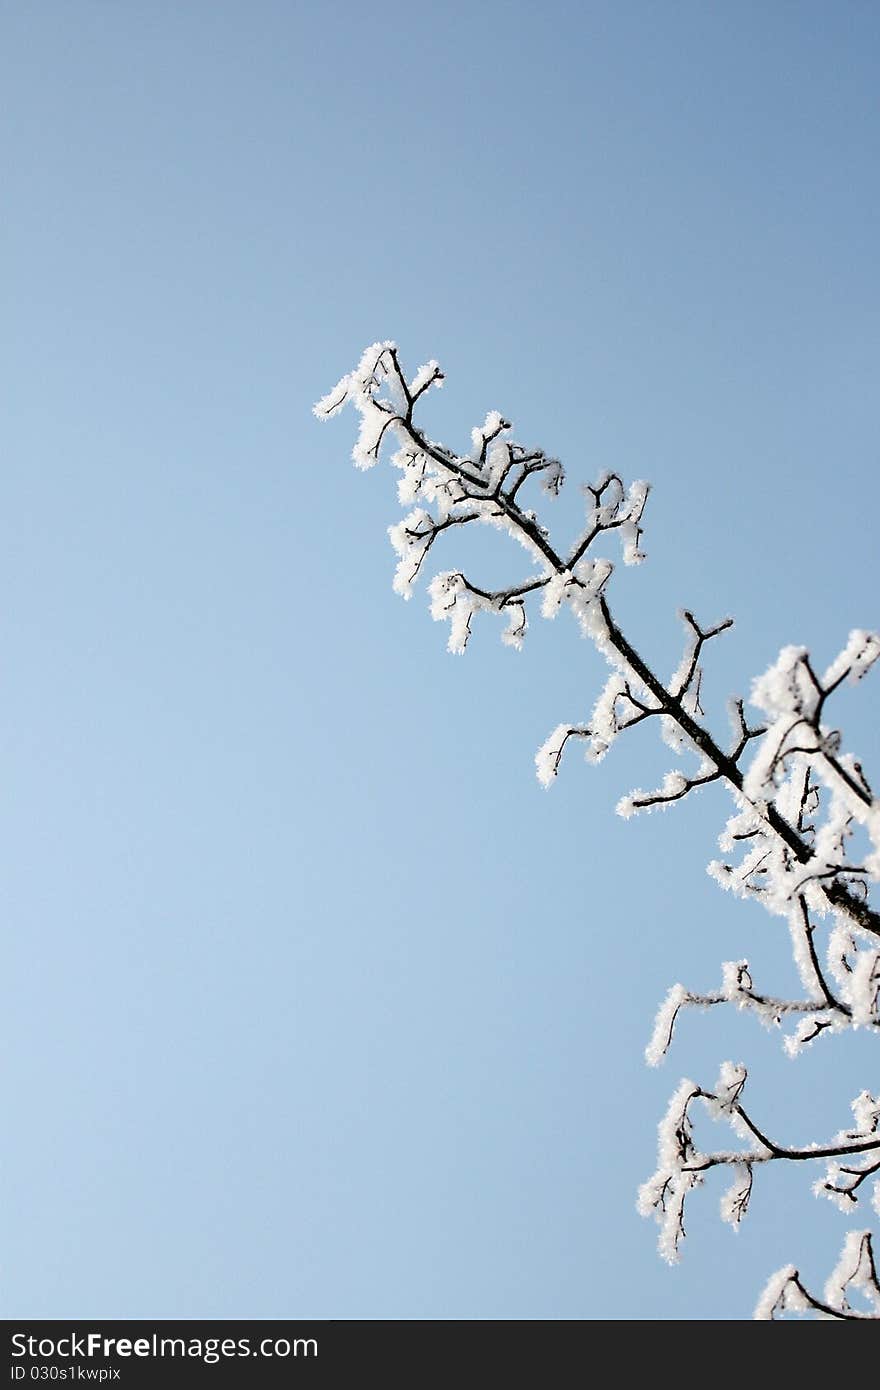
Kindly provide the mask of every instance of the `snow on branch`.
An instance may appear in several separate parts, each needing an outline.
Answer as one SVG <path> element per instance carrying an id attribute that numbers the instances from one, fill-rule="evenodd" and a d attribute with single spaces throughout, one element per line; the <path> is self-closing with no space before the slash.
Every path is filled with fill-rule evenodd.
<path id="1" fill-rule="evenodd" d="M 479 613 L 502 618 L 502 641 L 520 649 L 532 607 L 548 620 L 567 610 L 612 669 L 587 718 L 557 725 L 534 757 L 538 779 L 545 787 L 554 783 L 567 751 L 578 742 L 591 763 L 602 759 L 623 732 L 654 718 L 663 741 L 679 761 L 654 791 L 635 790 L 620 800 L 621 815 L 670 806 L 711 785 L 726 787 L 734 807 L 718 842 L 723 856 L 707 867 L 718 885 L 786 922 L 803 995 L 790 998 L 756 987 L 748 961 L 725 962 L 720 988 L 706 992 L 675 985 L 661 1007 L 646 1057 L 654 1066 L 667 1054 L 681 1009 L 728 1005 L 781 1032 L 786 1050 L 793 1057 L 816 1039 L 855 1029 L 880 1031 L 880 915 L 870 898 L 880 874 L 880 804 L 859 761 L 827 718 L 833 695 L 846 682 L 859 682 L 880 659 L 880 634 L 857 628 L 821 675 L 803 646 L 787 646 L 750 692 L 759 719 L 752 721 L 740 696 L 730 701 L 731 736 L 717 738 L 705 720 L 704 663 L 707 647 L 733 626 L 730 617 L 706 626 L 687 608 L 679 614 L 687 632 L 683 655 L 668 681 L 656 674 L 614 618 L 610 597 L 613 567 L 606 544 L 616 536 L 625 564 L 639 563 L 649 485 L 608 471 L 584 488 L 585 524 L 573 546 L 561 549 L 525 498 L 535 484 L 552 499 L 564 483 L 560 461 L 514 440 L 510 419 L 493 410 L 472 433 L 470 450 L 460 453 L 431 439 L 414 419 L 424 394 L 443 385 L 444 373 L 432 360 L 408 380 L 393 342 L 377 342 L 316 406 L 315 414 L 325 420 L 351 403 L 361 420 L 352 459 L 359 468 L 372 468 L 387 444 L 405 517 L 388 528 L 397 563 L 393 588 L 407 599 L 444 537 L 476 523 L 492 526 L 519 544 L 528 561 L 502 588 L 484 585 L 455 567 L 435 573 L 428 583 L 431 615 L 449 626 L 448 650 L 463 653 Z M 747 1211 L 755 1167 L 764 1162 L 828 1161 L 815 1189 L 848 1210 L 880 1171 L 877 1101 L 865 1090 L 854 1103 L 855 1127 L 828 1144 L 791 1149 L 764 1136 L 741 1105 L 746 1070 L 726 1063 L 712 1093 L 686 1081 L 676 1090 L 660 1128 L 658 1170 L 640 1192 L 640 1210 L 658 1216 L 664 1257 L 677 1258 L 683 1236 L 685 1200 L 712 1167 L 729 1167 L 733 1183 L 722 1202 L 722 1218 L 736 1225 Z M 792 1265 L 771 1279 L 756 1316 L 773 1318 L 790 1311 L 844 1319 L 877 1315 L 849 1310 L 849 1289 L 877 1292 L 870 1234 L 850 1236 L 823 1300 L 809 1293 Z M 730 1126 L 741 1147 L 704 1153 L 694 1139 L 692 1111 L 696 1101 Z"/>
<path id="2" fill-rule="evenodd" d="M 772 1276 L 764 1290 L 755 1310 L 755 1320 L 783 1320 L 787 1314 L 816 1316 L 819 1320 L 880 1320 L 880 1287 L 874 1255 L 871 1231 L 851 1231 L 847 1236 L 837 1265 L 826 1283 L 823 1299 L 814 1296 L 803 1282 L 796 1267 L 790 1264 Z M 862 1297 L 863 1305 L 854 1307 L 850 1300 L 852 1294 Z"/>
<path id="3" fill-rule="evenodd" d="M 839 926 L 828 936 L 825 966 L 821 964 L 814 940 L 816 928 L 804 898 L 801 894 L 789 916 L 793 956 L 809 998 L 782 998 L 755 990 L 747 960 L 724 963 L 721 989 L 707 993 L 693 992 L 679 983 L 672 987 L 661 1005 L 645 1055 L 651 1066 L 659 1065 L 671 1045 L 679 1012 L 686 1007 L 705 1009 L 726 1003 L 753 1016 L 767 1028 L 779 1028 L 790 1020 L 797 1021 L 794 1030 L 782 1036 L 785 1050 L 791 1058 L 820 1036 L 860 1027 L 880 1031 L 880 970 L 877 951 L 867 943 L 856 941 L 855 934 Z"/>
<path id="4" fill-rule="evenodd" d="M 541 613 L 552 618 L 564 604 L 573 610 L 587 633 L 601 628 L 601 616 L 594 612 L 614 567 L 606 557 L 592 554 L 595 543 L 609 533 L 618 533 L 625 563 L 639 563 L 644 557 L 639 545 L 649 485 L 638 481 L 627 488 L 616 474 L 606 473 L 585 491 L 589 501 L 585 529 L 567 556 L 556 554 L 534 512 L 523 507 L 520 492 L 534 478 L 548 496 L 557 496 L 565 476 L 560 462 L 538 449 L 524 447 L 510 438 L 511 422 L 498 412 L 490 412 L 482 425 L 472 431 L 472 450 L 462 455 L 432 441 L 414 421 L 414 407 L 428 389 L 443 382 L 443 374 L 435 361 L 424 366 L 409 383 L 401 368 L 395 343 L 381 342 L 368 347 L 354 371 L 343 378 L 313 409 L 320 420 L 332 417 L 348 403 L 360 414 L 361 428 L 352 456 L 357 466 L 367 469 L 377 463 L 383 444 L 390 439 L 397 446 L 390 460 L 403 474 L 397 490 L 402 505 L 420 504 L 401 522 L 388 529 L 399 560 L 394 587 L 407 598 L 429 551 L 442 531 L 476 520 L 505 531 L 525 549 L 532 563 L 532 572 L 493 592 L 465 580 L 471 614 L 481 608 L 515 612 L 506 630 L 509 645 L 519 646 L 526 628 L 525 606 L 528 599 L 542 591 Z M 440 607 L 454 625 L 450 649 L 462 651 L 471 630 L 452 604 Z M 437 613 L 436 594 L 432 591 L 432 612 Z"/>
<path id="5" fill-rule="evenodd" d="M 702 1184 L 704 1176 L 714 1168 L 728 1168 L 732 1181 L 721 1202 L 721 1218 L 736 1227 L 747 1212 L 756 1167 L 772 1162 L 801 1163 L 826 1162 L 826 1174 L 815 1183 L 814 1191 L 854 1206 L 858 1203 L 860 1184 L 880 1173 L 880 1136 L 877 1129 L 877 1100 L 865 1092 L 853 1102 L 855 1125 L 824 1144 L 784 1145 L 771 1138 L 758 1126 L 741 1102 L 748 1074 L 742 1065 L 724 1062 L 714 1089 L 710 1092 L 690 1081 L 681 1081 L 658 1128 L 658 1166 L 652 1177 L 639 1189 L 638 1210 L 643 1216 L 654 1216 L 660 1226 L 659 1251 L 668 1262 L 677 1262 L 685 1235 L 685 1206 L 688 1195 Z M 731 1149 L 702 1150 L 695 1139 L 692 1106 L 698 1099 L 713 1119 L 726 1121 L 739 1144 Z M 874 1181 L 874 1208 L 880 1211 L 880 1182 Z"/>

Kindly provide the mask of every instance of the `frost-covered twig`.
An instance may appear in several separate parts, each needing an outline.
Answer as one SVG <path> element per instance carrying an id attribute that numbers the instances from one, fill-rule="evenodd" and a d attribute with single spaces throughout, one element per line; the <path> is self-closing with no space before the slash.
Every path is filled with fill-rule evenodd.
<path id="1" fill-rule="evenodd" d="M 457 571 L 434 580 L 449 601 L 432 603 L 433 616 L 451 620 L 450 646 L 458 652 L 466 647 L 475 611 L 503 612 L 515 603 L 514 646 L 525 633 L 525 598 L 543 590 L 542 613 L 552 618 L 564 603 L 644 705 L 676 728 L 676 737 L 697 753 L 702 765 L 687 790 L 721 778 L 731 787 L 743 813 L 756 820 L 753 831 L 787 872 L 782 901 L 791 900 L 793 883 L 812 885 L 817 903 L 846 914 L 864 930 L 880 937 L 880 916 L 846 877 L 856 871 L 839 860 L 817 859 L 816 848 L 780 808 L 778 791 L 793 758 L 815 759 L 828 788 L 835 818 L 848 814 L 864 823 L 876 847 L 864 870 L 874 877 L 880 868 L 880 806 L 870 793 L 858 763 L 835 752 L 837 745 L 819 723 L 827 699 L 845 679 L 860 679 L 880 653 L 880 637 L 858 630 L 819 682 L 803 649 L 786 648 L 776 666 L 754 685 L 753 699 L 775 716 L 746 775 L 738 763 L 754 733 L 743 724 L 733 748 L 726 752 L 690 710 L 703 643 L 729 627 L 731 619 L 704 630 L 687 610 L 684 616 L 693 643 L 668 686 L 653 672 L 614 621 L 604 592 L 613 567 L 605 557 L 588 558 L 596 542 L 609 531 L 620 534 L 626 563 L 641 563 L 642 517 L 650 488 L 640 481 L 627 490 L 617 474 L 607 474 L 585 490 L 591 503 L 584 532 L 566 558 L 557 552 L 534 512 L 523 510 L 517 492 L 531 475 L 545 473 L 550 493 L 558 492 L 565 474 L 557 461 L 508 441 L 510 422 L 494 411 L 474 434 L 474 450 L 464 457 L 430 440 L 413 420 L 414 407 L 429 388 L 445 379 L 435 363 L 430 363 L 408 384 L 394 343 L 377 343 L 366 350 L 358 366 L 315 406 L 316 415 L 327 419 L 350 400 L 361 414 L 361 431 L 352 457 L 362 469 L 375 464 L 385 437 L 394 437 L 399 447 L 391 460 L 403 473 L 398 493 L 404 504 L 418 499 L 436 505 L 437 518 L 420 508 L 403 522 L 420 547 L 451 525 L 478 520 L 504 529 L 525 548 L 540 574 L 501 589 L 487 590 Z M 720 880 L 745 892 L 754 888 L 725 864 L 717 868 Z M 660 793 L 646 805 L 681 798 Z M 791 739 L 810 734 L 806 751 Z M 409 580 L 404 576 L 399 585 L 408 592 Z M 624 809 L 638 809 L 625 799 Z"/>
<path id="2" fill-rule="evenodd" d="M 866 982 L 870 992 L 872 985 L 864 966 L 874 958 L 870 948 L 849 947 L 860 963 L 860 969 L 839 970 L 839 961 L 832 959 L 831 967 L 841 976 L 838 993 L 832 988 L 819 960 L 814 943 L 814 928 L 803 895 L 799 895 L 797 907 L 790 916 L 794 954 L 804 984 L 812 997 L 807 999 L 783 998 L 758 992 L 754 987 L 748 961 L 744 960 L 724 963 L 722 986 L 718 991 L 695 992 L 678 983 L 671 988 L 658 1011 L 651 1039 L 646 1049 L 646 1060 L 655 1067 L 664 1058 L 672 1042 L 677 1018 L 683 1007 L 709 1008 L 721 1004 L 729 1004 L 756 1017 L 768 1027 L 780 1027 L 787 1019 L 801 1017 L 795 1032 L 784 1036 L 785 1049 L 791 1057 L 820 1035 L 856 1025 L 880 1030 L 880 1017 L 876 1005 L 876 991 L 870 1001 L 857 1002 L 856 993 Z M 829 953 L 839 941 L 839 935 L 833 935 L 829 943 Z"/>
<path id="3" fill-rule="evenodd" d="M 684 1220 L 686 1196 L 702 1182 L 703 1175 L 714 1168 L 727 1167 L 733 1174 L 733 1184 L 721 1200 L 721 1218 L 736 1226 L 747 1212 L 755 1166 L 775 1162 L 826 1162 L 826 1174 L 815 1183 L 815 1191 L 840 1202 L 857 1205 L 860 1184 L 880 1171 L 880 1134 L 876 1125 L 880 1107 L 875 1098 L 864 1091 L 852 1104 L 856 1124 L 825 1144 L 785 1145 L 769 1137 L 745 1109 L 741 1099 L 747 1078 L 745 1067 L 725 1061 L 714 1090 L 709 1091 L 686 1079 L 679 1084 L 658 1129 L 658 1168 L 639 1191 L 638 1208 L 642 1215 L 655 1216 L 660 1226 L 659 1249 L 666 1261 L 676 1262 L 685 1233 Z M 700 1150 L 694 1137 L 691 1105 L 699 1098 L 713 1118 L 726 1120 L 736 1136 L 748 1145 L 743 1149 Z M 880 1213 L 880 1180 L 874 1186 L 874 1206 Z M 846 1186 L 841 1186 L 841 1176 L 846 1175 Z"/>
<path id="4" fill-rule="evenodd" d="M 762 720 L 750 723 L 741 697 L 731 703 L 733 738 L 727 746 L 707 728 L 702 701 L 702 661 L 706 644 L 730 628 L 732 619 L 704 627 L 688 609 L 681 614 L 688 636 L 685 654 L 668 682 L 654 672 L 614 619 L 608 597 L 613 565 L 601 549 L 610 535 L 619 538 L 626 564 L 639 563 L 648 485 L 608 472 L 583 489 L 588 507 L 582 534 L 565 553 L 552 544 L 547 529 L 521 497 L 534 479 L 553 497 L 565 478 L 559 461 L 512 440 L 510 421 L 493 411 L 472 435 L 472 450 L 462 455 L 431 440 L 413 418 L 417 402 L 445 379 L 436 362 L 429 362 L 408 381 L 393 342 L 368 347 L 360 362 L 314 409 L 324 419 L 351 401 L 362 418 L 353 460 L 361 469 L 374 465 L 386 440 L 394 440 L 400 502 L 413 510 L 388 531 L 399 560 L 394 587 L 407 598 L 439 537 L 479 521 L 504 531 L 526 551 L 532 571 L 499 588 L 488 588 L 457 569 L 436 574 L 429 586 L 433 618 L 449 623 L 449 650 L 464 652 L 479 613 L 506 618 L 502 640 L 518 649 L 527 631 L 527 609 L 534 598 L 547 619 L 568 608 L 613 669 L 587 721 L 559 724 L 535 757 L 540 781 L 551 784 L 572 741 L 581 741 L 591 762 L 602 758 L 622 732 L 656 717 L 663 738 L 676 755 L 696 760 L 693 769 L 669 771 L 658 790 L 630 793 L 617 807 L 623 815 L 672 804 L 711 784 L 727 784 L 735 807 L 719 843 L 726 857 L 708 866 L 719 884 L 787 921 L 806 998 L 785 998 L 755 989 L 746 961 L 725 965 L 722 989 L 706 993 L 675 986 L 661 1010 L 648 1058 L 656 1063 L 668 1048 L 680 1008 L 730 1003 L 770 1024 L 799 1020 L 784 1042 L 792 1056 L 813 1039 L 849 1028 L 880 1028 L 880 915 L 870 900 L 870 885 L 880 877 L 880 806 L 859 762 L 843 750 L 840 733 L 825 723 L 828 702 L 844 681 L 859 681 L 880 655 L 880 636 L 858 629 L 820 677 L 806 649 L 789 646 L 750 692 Z M 703 1155 L 700 1163 L 682 1162 L 661 1182 L 660 1201 L 677 1244 L 683 1231 L 684 1197 L 707 1167 L 729 1162 L 738 1175 L 724 1206 L 727 1219 L 739 1218 L 747 1207 L 753 1168 L 758 1161 L 827 1157 L 832 1149 L 786 1150 L 763 1139 L 736 1101 L 727 1107 L 728 1118 L 760 1140 L 761 1152 Z M 821 1189 L 846 1206 L 873 1170 L 852 1156 L 878 1147 L 874 1139 L 832 1150 L 852 1161 L 830 1172 Z M 694 1154 L 687 1109 L 695 1097 L 725 1109 L 718 1095 L 697 1088 L 677 1094 L 661 1129 L 662 1143 Z M 857 828 L 870 848 L 855 861 L 848 850 Z M 821 951 L 814 937 L 823 917 L 832 924 Z"/>
<path id="5" fill-rule="evenodd" d="M 802 1280 L 796 1266 L 786 1266 L 771 1277 L 759 1301 L 754 1314 L 756 1320 L 781 1320 L 787 1314 L 815 1315 L 824 1320 L 880 1320 L 880 1288 L 873 1251 L 872 1236 L 869 1231 L 853 1231 L 847 1236 L 838 1263 L 827 1282 L 822 1300 L 812 1294 Z M 864 1309 L 852 1308 L 850 1292 L 861 1293 L 868 1307 Z"/>

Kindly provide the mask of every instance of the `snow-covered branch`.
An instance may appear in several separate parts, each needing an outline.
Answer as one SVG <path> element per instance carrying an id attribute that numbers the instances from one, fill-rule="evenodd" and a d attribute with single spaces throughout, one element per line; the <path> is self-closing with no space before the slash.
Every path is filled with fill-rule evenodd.
<path id="1" fill-rule="evenodd" d="M 879 1101 L 865 1091 L 852 1103 L 855 1124 L 824 1144 L 789 1146 L 769 1137 L 745 1109 L 741 1099 L 747 1078 L 745 1067 L 725 1061 L 714 1090 L 708 1091 L 685 1079 L 674 1092 L 658 1131 L 658 1168 L 639 1191 L 638 1208 L 642 1215 L 655 1217 L 660 1225 L 659 1250 L 668 1262 L 677 1262 L 685 1233 L 684 1218 L 686 1197 L 702 1183 L 704 1173 L 723 1166 L 731 1170 L 732 1185 L 721 1200 L 721 1218 L 736 1227 L 747 1211 L 756 1166 L 774 1162 L 826 1162 L 826 1173 L 816 1181 L 814 1190 L 847 1207 L 858 1204 L 860 1184 L 880 1173 L 880 1134 L 878 1130 Z M 712 1118 L 726 1120 L 733 1133 L 745 1146 L 731 1149 L 701 1150 L 694 1136 L 692 1105 L 699 1099 Z M 873 1206 L 880 1215 L 880 1178 L 874 1182 Z"/>
<path id="2" fill-rule="evenodd" d="M 880 1320 L 880 1287 L 874 1255 L 871 1231 L 851 1231 L 845 1240 L 839 1261 L 826 1283 L 823 1297 L 819 1298 L 810 1292 L 794 1265 L 786 1266 L 772 1276 L 762 1294 L 754 1314 L 756 1320 L 782 1320 L 787 1314 L 815 1316 L 822 1320 Z M 861 1295 L 865 1306 L 854 1308 L 850 1300 L 852 1294 Z"/>
<path id="3" fill-rule="evenodd" d="M 880 806 L 861 765 L 827 717 L 830 700 L 844 682 L 858 682 L 880 657 L 880 636 L 858 628 L 821 676 L 806 648 L 789 646 L 751 688 L 751 703 L 760 714 L 753 723 L 740 696 L 731 701 L 732 736 L 726 741 L 710 731 L 703 704 L 703 666 L 707 646 L 732 626 L 730 617 L 707 626 L 685 609 L 685 652 L 668 681 L 653 670 L 615 620 L 610 597 L 613 566 L 606 545 L 614 539 L 628 565 L 643 562 L 643 520 L 650 486 L 607 472 L 583 489 L 587 509 L 581 535 L 566 551 L 553 544 L 547 526 L 522 498 L 536 480 L 550 498 L 558 494 L 565 477 L 560 461 L 514 442 L 510 420 L 494 411 L 472 432 L 471 449 L 461 454 L 430 439 L 414 418 L 416 405 L 445 378 L 433 360 L 408 380 L 393 342 L 368 347 L 358 364 L 314 409 L 324 419 L 351 402 L 361 417 L 353 459 L 358 468 L 373 467 L 389 442 L 401 504 L 411 510 L 388 531 L 399 561 L 393 586 L 407 598 L 439 540 L 467 525 L 488 524 L 517 541 L 529 564 L 502 587 L 488 587 L 456 568 L 438 573 L 428 583 L 432 617 L 449 624 L 449 650 L 464 652 L 479 613 L 503 618 L 502 640 L 516 649 L 522 646 L 531 607 L 550 620 L 566 608 L 612 667 L 587 719 L 557 725 L 536 756 L 537 775 L 546 787 L 555 780 L 567 751 L 578 742 L 591 762 L 601 760 L 623 732 L 652 719 L 679 762 L 653 791 L 635 790 L 617 804 L 623 816 L 670 805 L 712 785 L 727 786 L 734 808 L 719 841 L 723 855 L 708 871 L 724 889 L 759 903 L 787 925 L 804 995 L 791 999 L 756 987 L 747 961 L 726 963 L 721 988 L 702 992 L 675 985 L 661 1008 L 647 1057 L 654 1064 L 667 1052 L 681 1008 L 732 1005 L 771 1027 L 785 1027 L 784 1044 L 792 1056 L 815 1039 L 849 1029 L 880 1029 L 880 915 L 869 896 L 880 875 Z M 715 1092 L 682 1083 L 660 1127 L 660 1165 L 639 1199 L 642 1209 L 660 1214 L 664 1254 L 676 1254 L 683 1234 L 685 1199 L 710 1167 L 730 1166 L 734 1179 L 721 1213 L 736 1223 L 747 1209 L 755 1165 L 770 1161 L 834 1160 L 818 1189 L 847 1207 L 857 1202 L 863 1183 L 880 1169 L 875 1102 L 862 1091 L 856 1123 L 874 1125 L 833 1143 L 793 1149 L 766 1138 L 740 1105 L 745 1070 L 726 1064 Z M 760 1306 L 775 1310 L 801 1304 L 823 1316 L 846 1317 L 846 1288 L 863 1277 L 871 1241 L 865 1237 L 855 1266 L 831 1301 L 813 1300 L 791 1268 L 781 1272 Z M 690 1108 L 697 1098 L 729 1123 L 748 1148 L 704 1153 L 695 1146 Z"/>
<path id="4" fill-rule="evenodd" d="M 780 998 L 755 990 L 748 961 L 725 962 L 721 989 L 708 992 L 695 992 L 678 983 L 670 989 L 658 1012 L 652 1037 L 646 1049 L 646 1060 L 655 1067 L 663 1060 L 672 1042 L 679 1011 L 686 1007 L 708 1008 L 725 1003 L 754 1016 L 767 1027 L 780 1027 L 793 1018 L 798 1020 L 796 1028 L 782 1037 L 785 1049 L 790 1057 L 821 1035 L 857 1027 L 880 1030 L 878 954 L 869 944 L 859 943 L 847 927 L 837 927 L 828 937 L 825 968 L 821 964 L 814 942 L 815 927 L 802 893 L 789 915 L 793 956 L 809 999 Z"/>

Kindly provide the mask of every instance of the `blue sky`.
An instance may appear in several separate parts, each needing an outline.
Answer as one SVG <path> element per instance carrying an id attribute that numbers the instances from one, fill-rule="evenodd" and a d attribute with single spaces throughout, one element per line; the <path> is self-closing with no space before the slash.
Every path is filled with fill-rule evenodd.
<path id="1" fill-rule="evenodd" d="M 639 647 L 664 671 L 678 662 L 677 607 L 738 620 L 709 670 L 713 720 L 787 642 L 805 642 L 829 660 L 853 626 L 877 626 L 878 72 L 880 17 L 872 4 L 502 4 L 367 8 L 349 3 L 52 4 L 3 6 L 4 379 L 0 634 L 2 661 L 3 1052 L 6 1129 L 0 1238 L 4 1316 L 730 1319 L 748 1316 L 767 1273 L 792 1258 L 818 1280 L 836 1256 L 847 1223 L 811 1198 L 807 1176 L 765 1173 L 739 1236 L 718 1224 L 715 1188 L 695 1196 L 683 1266 L 662 1267 L 633 1193 L 654 1165 L 654 1125 L 681 1073 L 711 1081 L 725 1056 L 749 1063 L 754 1106 L 795 1142 L 844 1125 L 851 1096 L 872 1080 L 867 1043 L 846 1038 L 794 1065 L 747 1019 L 689 1018 L 663 1072 L 647 1072 L 641 1057 L 657 1002 L 674 979 L 711 987 L 721 960 L 746 956 L 780 984 L 790 969 L 778 924 L 719 893 L 703 871 L 728 810 L 721 793 L 632 824 L 613 817 L 616 797 L 664 769 L 663 750 L 635 735 L 596 770 L 574 760 L 549 794 L 535 783 L 531 756 L 553 724 L 588 713 L 604 668 L 568 619 L 536 624 L 518 656 L 486 624 L 463 659 L 449 657 L 424 601 L 395 598 L 385 527 L 399 515 L 389 470 L 363 478 L 349 467 L 353 419 L 318 427 L 309 408 L 376 338 L 394 337 L 411 367 L 435 355 L 449 379 L 425 417 L 433 434 L 461 447 L 491 407 L 565 461 L 573 487 L 557 508 L 562 535 L 577 524 L 577 484 L 605 468 L 652 480 L 644 568 L 616 576 L 616 608 Z M 879 753 L 871 684 L 840 701 L 848 739 L 869 766 Z M 523 567 L 489 536 L 485 565 Z"/>

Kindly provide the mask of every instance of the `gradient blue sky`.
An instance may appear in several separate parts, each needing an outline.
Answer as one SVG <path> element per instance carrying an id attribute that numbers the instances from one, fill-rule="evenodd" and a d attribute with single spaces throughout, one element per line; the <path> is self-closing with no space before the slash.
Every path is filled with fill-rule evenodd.
<path id="1" fill-rule="evenodd" d="M 655 1122 L 682 1072 L 710 1081 L 728 1055 L 753 1067 L 752 1102 L 792 1142 L 844 1125 L 851 1096 L 877 1078 L 865 1043 L 849 1038 L 793 1065 L 748 1019 L 689 1018 L 663 1072 L 647 1072 L 641 1056 L 657 1002 L 673 980 L 713 986 L 722 960 L 746 955 L 769 984 L 791 978 L 778 924 L 719 893 L 703 871 L 727 811 L 722 793 L 634 824 L 613 817 L 617 795 L 663 771 L 665 751 L 634 735 L 597 770 L 574 759 L 550 794 L 533 780 L 532 753 L 555 722 L 587 713 L 604 669 L 568 619 L 536 625 L 522 655 L 501 647 L 491 624 L 454 660 L 419 596 L 406 606 L 392 594 L 386 527 L 398 514 L 390 471 L 359 477 L 348 464 L 354 419 L 319 428 L 308 409 L 374 338 L 396 337 L 410 366 L 436 355 L 448 372 L 447 390 L 425 409 L 430 431 L 462 447 L 490 407 L 565 460 L 573 483 L 608 467 L 653 480 L 645 568 L 617 575 L 617 606 L 633 636 L 663 671 L 678 662 L 678 606 L 738 621 L 711 669 L 712 716 L 790 641 L 830 659 L 853 625 L 876 626 L 879 9 L 870 3 L 357 5 L 353 3 L 6 3 L 2 3 L 4 345 L 0 565 L 4 1114 L 0 1256 L 5 1317 L 744 1318 L 769 1271 L 793 1258 L 816 1280 L 828 1271 L 848 1223 L 809 1194 L 809 1176 L 765 1173 L 739 1236 L 718 1223 L 716 1186 L 694 1197 L 685 1263 L 670 1273 L 633 1208 L 635 1187 L 653 1168 Z M 840 699 L 850 744 L 877 767 L 876 688 Z M 523 558 L 486 536 L 485 563 L 518 576 Z M 577 490 L 557 505 L 563 534 L 576 524 Z"/>

